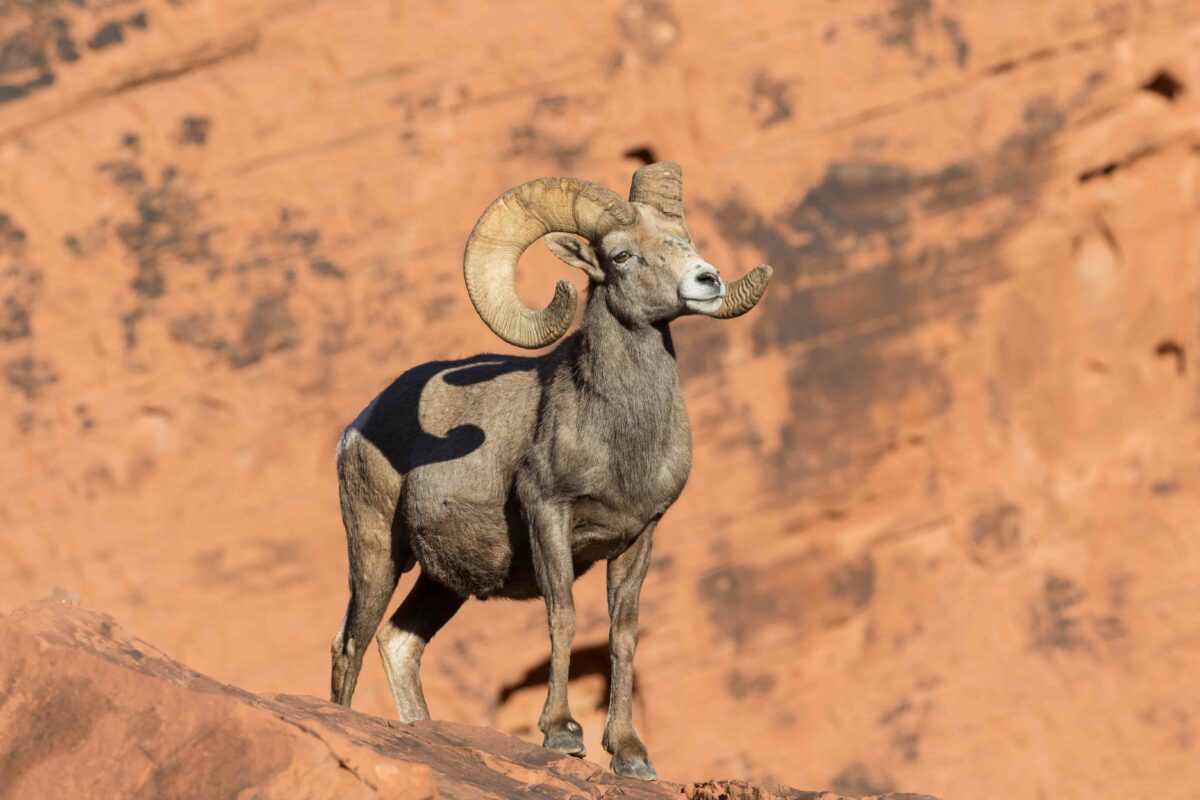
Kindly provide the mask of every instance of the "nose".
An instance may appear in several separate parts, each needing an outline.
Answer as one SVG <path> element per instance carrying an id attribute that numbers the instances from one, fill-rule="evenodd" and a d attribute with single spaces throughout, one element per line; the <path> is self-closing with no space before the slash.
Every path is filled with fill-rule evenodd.
<path id="1" fill-rule="evenodd" d="M 703 266 L 696 275 L 695 280 L 700 284 L 709 286 L 715 289 L 719 289 L 721 285 L 721 280 L 718 272 L 710 266 Z"/>

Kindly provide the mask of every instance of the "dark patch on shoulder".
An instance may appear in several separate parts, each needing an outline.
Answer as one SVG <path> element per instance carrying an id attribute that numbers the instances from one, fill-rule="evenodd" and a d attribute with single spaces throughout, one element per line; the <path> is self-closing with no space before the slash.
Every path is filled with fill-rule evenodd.
<path id="1" fill-rule="evenodd" d="M 177 141 L 182 145 L 190 145 L 201 146 L 206 145 L 212 123 L 211 118 L 206 116 L 186 116 L 180 119 L 180 126 Z"/>
<path id="2" fill-rule="evenodd" d="M 751 110 L 760 115 L 759 127 L 766 128 L 790 119 L 793 115 L 793 108 L 790 96 L 790 86 L 787 81 L 771 79 L 765 72 L 760 71 L 756 75 L 751 90 Z"/>

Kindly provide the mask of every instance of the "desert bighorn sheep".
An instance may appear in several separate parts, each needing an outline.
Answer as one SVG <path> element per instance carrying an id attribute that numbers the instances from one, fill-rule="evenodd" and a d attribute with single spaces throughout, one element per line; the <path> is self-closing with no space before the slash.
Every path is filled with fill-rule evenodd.
<path id="1" fill-rule="evenodd" d="M 350 597 L 343 622 L 332 643 L 332 700 L 349 706 L 368 641 L 376 633 L 401 573 L 422 565 L 415 585 L 377 637 L 399 718 L 405 722 L 429 717 L 419 677 L 419 660 L 428 642 L 469 597 L 546 598 L 551 646 L 548 695 L 539 723 L 546 747 L 583 756 L 582 730 L 567 706 L 568 661 L 575 628 L 572 582 L 597 561 L 607 560 L 612 686 L 603 744 L 617 773 L 647 780 L 657 777 L 630 717 L 640 588 L 648 567 L 654 527 L 683 490 L 691 465 L 690 428 L 681 394 L 669 322 L 689 312 L 724 319 L 745 314 L 760 300 L 773 271 L 763 264 L 726 288 L 716 269 L 699 257 L 684 222 L 680 167 L 663 161 L 637 170 L 628 201 L 598 184 L 571 178 L 540 178 L 510 190 L 487 207 L 465 245 L 464 267 L 468 293 L 483 321 L 504 341 L 525 348 L 542 348 L 564 337 L 577 305 L 574 285 L 560 280 L 552 302 L 542 311 L 527 309 L 514 289 L 514 269 L 525 248 L 544 235 L 555 256 L 589 275 L 588 297 L 580 329 L 542 357 L 486 355 L 414 367 L 385 389 L 346 430 L 337 451 L 341 507 L 348 540 Z"/>

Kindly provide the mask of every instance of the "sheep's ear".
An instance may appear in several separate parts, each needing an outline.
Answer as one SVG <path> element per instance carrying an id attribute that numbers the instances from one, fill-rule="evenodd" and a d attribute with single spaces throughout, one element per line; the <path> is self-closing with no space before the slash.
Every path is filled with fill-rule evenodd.
<path id="1" fill-rule="evenodd" d="M 571 234 L 563 233 L 551 233 L 545 237 L 548 248 L 555 256 L 567 264 L 582 270 L 595 282 L 602 283 L 605 277 L 594 249 L 585 241 Z"/>

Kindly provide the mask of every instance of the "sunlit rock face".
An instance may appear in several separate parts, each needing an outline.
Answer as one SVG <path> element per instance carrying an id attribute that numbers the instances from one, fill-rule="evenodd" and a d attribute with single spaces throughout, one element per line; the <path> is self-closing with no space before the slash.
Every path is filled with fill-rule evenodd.
<path id="1" fill-rule="evenodd" d="M 735 776 L 856 793 L 914 789 L 944 796 L 1185 796 L 1200 779 L 1200 615 L 1196 610 L 1200 413 L 1200 106 L 1200 5 L 1182 0 L 981 4 L 904 0 L 850 3 L 612 2 L 573 11 L 557 3 L 0 3 L 0 605 L 5 611 L 63 585 L 201 671 L 255 691 L 325 694 L 329 641 L 345 610 L 345 559 L 332 456 L 341 429 L 396 374 L 424 360 L 508 349 L 474 315 L 461 279 L 462 246 L 479 213 L 504 189 L 540 175 L 577 175 L 622 190 L 643 159 L 682 163 L 689 225 L 701 253 L 731 278 L 766 260 L 777 273 L 759 308 L 739 320 L 686 319 L 673 328 L 696 446 L 691 482 L 660 528 L 643 602 L 634 717 L 664 779 Z M 425 689 L 435 717 L 498 728 L 534 741 L 549 649 L 541 604 L 468 604 L 428 650 Z M 579 581 L 574 710 L 599 761 L 607 658 L 602 569 Z M 543 305 L 566 270 L 537 247 L 523 259 L 518 291 Z M 391 717 L 387 685 L 371 656 L 354 707 Z"/>

